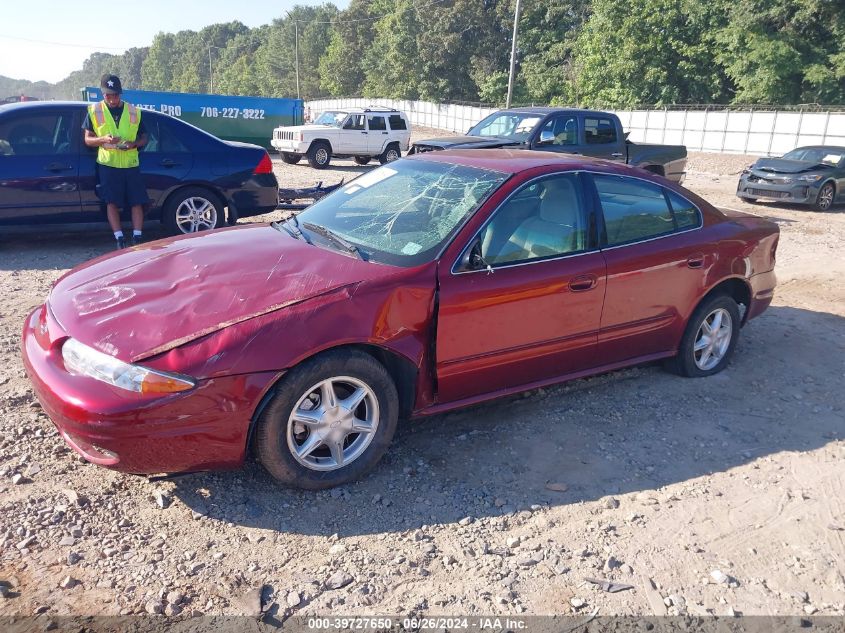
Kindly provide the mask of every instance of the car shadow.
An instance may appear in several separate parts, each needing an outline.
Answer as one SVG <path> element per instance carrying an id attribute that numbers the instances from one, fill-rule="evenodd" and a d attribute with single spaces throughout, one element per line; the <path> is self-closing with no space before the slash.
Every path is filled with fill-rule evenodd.
<path id="1" fill-rule="evenodd" d="M 426 524 L 455 523 L 466 517 L 479 519 L 550 506 L 563 506 L 637 492 L 657 495 L 663 487 L 723 472 L 784 451 L 812 451 L 845 436 L 845 419 L 840 394 L 843 317 L 789 307 L 773 307 L 744 328 L 735 358 L 724 372 L 705 379 L 679 378 L 654 365 L 623 370 L 532 392 L 460 411 L 402 423 L 390 449 L 373 473 L 357 482 L 327 491 L 311 492 L 282 488 L 252 459 L 239 471 L 191 475 L 173 480 L 175 496 L 208 520 L 287 533 L 349 536 L 410 530 Z M 820 371 L 826 359 L 832 371 Z"/>

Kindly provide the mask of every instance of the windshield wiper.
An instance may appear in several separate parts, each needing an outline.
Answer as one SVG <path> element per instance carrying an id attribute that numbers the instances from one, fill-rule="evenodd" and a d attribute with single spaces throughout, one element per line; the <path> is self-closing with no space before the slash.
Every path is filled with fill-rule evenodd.
<path id="1" fill-rule="evenodd" d="M 366 260 L 358 247 L 338 235 L 329 229 L 323 226 L 306 222 L 302 225 L 307 229 L 316 233 L 328 239 L 341 247 L 347 251 L 355 254 L 360 260 Z"/>
<path id="2" fill-rule="evenodd" d="M 295 238 L 305 240 L 308 244 L 312 244 L 311 240 L 301 231 L 299 227 L 299 223 L 296 215 L 293 215 L 289 218 L 288 218 L 282 226 L 284 226 L 289 223 L 293 228 L 293 232 L 285 230 Z"/>
<path id="3" fill-rule="evenodd" d="M 279 222 L 271 222 L 270 224 L 272 228 L 276 229 L 278 231 L 283 231 L 295 239 L 299 239 L 295 233 L 290 230 L 283 224 Z"/>

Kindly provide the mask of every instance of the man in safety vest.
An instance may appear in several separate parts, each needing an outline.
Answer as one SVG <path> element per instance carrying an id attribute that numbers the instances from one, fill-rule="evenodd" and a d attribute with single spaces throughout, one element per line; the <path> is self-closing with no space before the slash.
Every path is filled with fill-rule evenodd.
<path id="1" fill-rule="evenodd" d="M 131 245 L 141 244 L 144 215 L 144 205 L 149 201 L 139 166 L 138 148 L 145 146 L 148 140 L 143 121 L 141 108 L 121 101 L 122 86 L 118 76 L 106 74 L 101 79 L 101 89 L 104 100 L 90 105 L 83 124 L 85 145 L 98 149 L 97 158 L 99 176 L 100 194 L 107 205 L 107 217 L 117 242 L 117 249 L 124 248 L 126 244 L 121 226 L 120 207 L 130 207 L 133 229 Z"/>

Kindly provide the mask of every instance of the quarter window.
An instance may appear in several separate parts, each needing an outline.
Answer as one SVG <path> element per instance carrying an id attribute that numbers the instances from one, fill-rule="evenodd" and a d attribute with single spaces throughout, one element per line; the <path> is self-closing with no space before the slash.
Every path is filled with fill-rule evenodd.
<path id="1" fill-rule="evenodd" d="M 481 234 L 481 255 L 490 266 L 537 260 L 569 254 L 585 250 L 588 244 L 588 225 L 586 209 L 577 176 L 573 174 L 560 174 L 525 186 L 499 207 Z"/>
<path id="2" fill-rule="evenodd" d="M 601 202 L 605 225 L 608 245 L 612 246 L 647 239 L 674 232 L 675 226 L 671 210 L 664 195 L 662 187 L 643 181 L 619 176 L 601 175 L 594 175 L 593 179 Z"/>
<path id="3" fill-rule="evenodd" d="M 678 231 L 698 227 L 700 222 L 698 209 L 689 201 L 675 193 L 667 190 L 667 192 Z"/>

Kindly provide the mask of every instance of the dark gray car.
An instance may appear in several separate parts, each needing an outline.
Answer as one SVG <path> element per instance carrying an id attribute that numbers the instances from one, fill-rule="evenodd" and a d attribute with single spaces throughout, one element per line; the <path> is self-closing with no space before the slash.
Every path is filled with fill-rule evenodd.
<path id="1" fill-rule="evenodd" d="M 753 202 L 759 199 L 769 199 L 798 204 L 809 204 L 822 211 L 829 210 L 834 204 L 845 201 L 845 147 L 831 146 L 809 146 L 795 149 L 779 158 L 762 158 L 741 173 L 736 195 L 746 201 Z"/>

